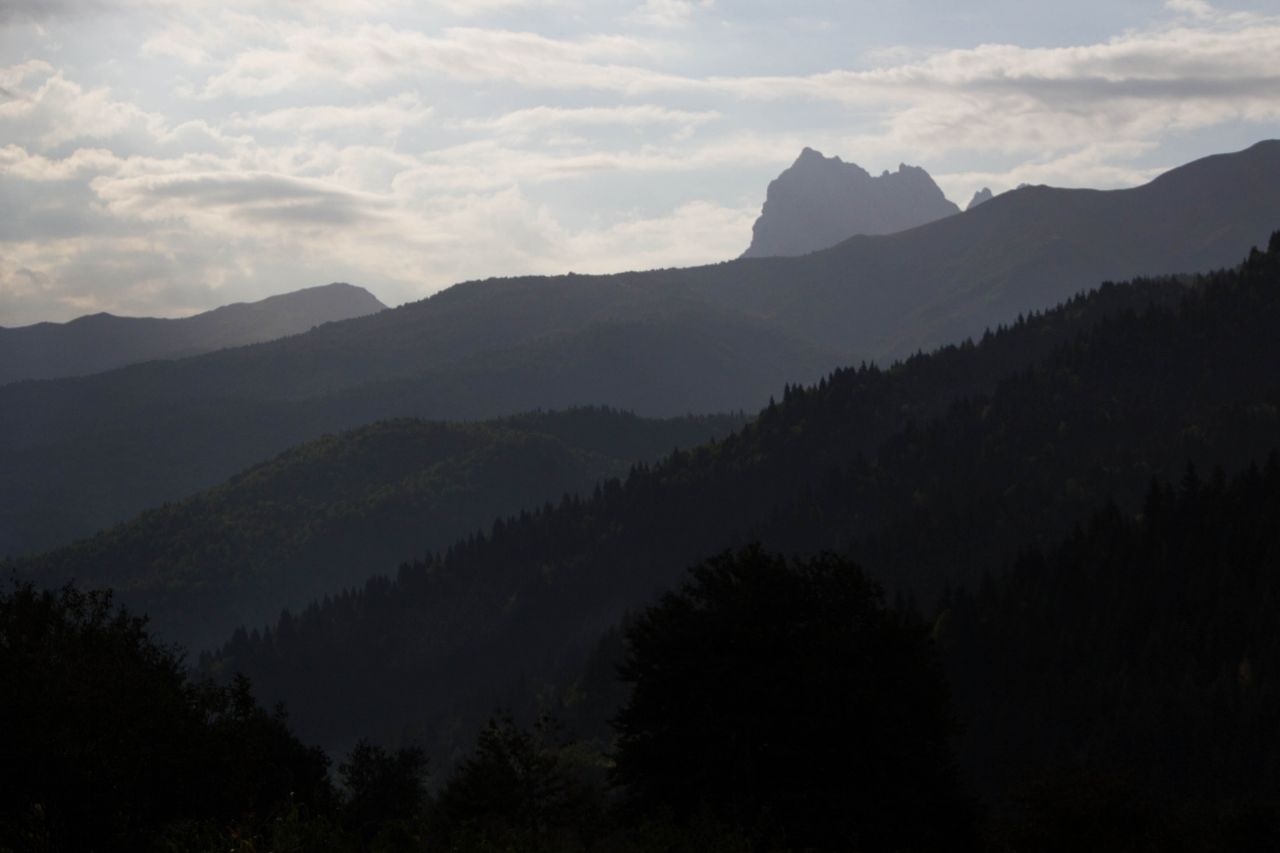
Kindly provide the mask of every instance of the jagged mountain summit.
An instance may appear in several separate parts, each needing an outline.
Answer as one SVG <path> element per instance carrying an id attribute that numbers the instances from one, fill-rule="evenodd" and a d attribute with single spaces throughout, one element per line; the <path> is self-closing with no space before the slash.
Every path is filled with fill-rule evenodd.
<path id="1" fill-rule="evenodd" d="M 971 210 L 986 202 L 991 200 L 994 196 L 992 190 L 988 187 L 984 187 L 980 190 L 976 191 L 965 209 L 966 211 Z"/>
<path id="2" fill-rule="evenodd" d="M 879 235 L 895 233 L 940 219 L 959 212 L 923 168 L 901 164 L 896 172 L 886 171 L 876 178 L 856 164 L 843 162 L 839 157 L 828 157 L 807 146 L 793 165 L 770 183 L 762 213 L 753 226 L 753 240 L 743 257 L 797 256 L 828 248 L 856 235 Z"/>
<path id="3" fill-rule="evenodd" d="M 87 375 L 154 359 L 186 357 L 231 347 L 264 342 L 304 332 L 325 323 L 365 316 L 383 311 L 387 307 L 365 289 L 344 283 L 334 283 L 281 294 L 251 303 L 234 303 L 186 318 L 172 319 L 117 316 L 105 313 L 84 316 L 65 323 L 44 323 L 12 328 L 0 328 L 0 384 L 27 379 L 43 379 Z"/>

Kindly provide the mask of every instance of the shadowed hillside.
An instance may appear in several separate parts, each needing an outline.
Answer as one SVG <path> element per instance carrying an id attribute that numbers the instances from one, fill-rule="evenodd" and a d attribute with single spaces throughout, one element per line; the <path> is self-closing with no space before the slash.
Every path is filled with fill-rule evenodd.
<path id="1" fill-rule="evenodd" d="M 52 587 L 72 580 L 84 587 L 111 587 L 130 609 L 147 613 L 159 638 L 195 650 L 220 642 L 239 624 L 263 624 L 278 617 L 282 607 L 298 607 L 328 592 L 392 570 L 405 558 L 438 550 L 489 525 L 494 518 L 591 490 L 601 480 L 622 475 L 636 462 L 655 460 L 678 446 L 693 446 L 724 435 L 744 422 L 740 415 L 653 421 L 613 411 L 585 409 L 558 413 L 536 413 L 488 423 L 447 424 L 409 420 L 388 421 L 303 444 L 239 474 L 218 487 L 185 500 L 158 508 L 70 547 L 9 565 L 20 574 Z"/>

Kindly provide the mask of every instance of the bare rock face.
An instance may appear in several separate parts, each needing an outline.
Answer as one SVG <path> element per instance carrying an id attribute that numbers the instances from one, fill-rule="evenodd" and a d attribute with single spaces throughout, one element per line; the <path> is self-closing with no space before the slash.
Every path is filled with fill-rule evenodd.
<path id="1" fill-rule="evenodd" d="M 984 187 L 976 192 L 966 207 L 966 211 L 971 210 L 993 198 L 993 193 L 989 187 Z"/>
<path id="2" fill-rule="evenodd" d="M 830 247 L 858 234 L 888 234 L 913 228 L 959 212 L 959 208 L 949 201 L 924 169 L 902 164 L 895 173 L 886 171 L 876 178 L 854 163 L 845 163 L 838 157 L 826 157 L 811 148 L 805 148 L 795 163 L 769 185 L 763 211 L 753 228 L 753 241 L 742 257 L 799 256 Z"/>

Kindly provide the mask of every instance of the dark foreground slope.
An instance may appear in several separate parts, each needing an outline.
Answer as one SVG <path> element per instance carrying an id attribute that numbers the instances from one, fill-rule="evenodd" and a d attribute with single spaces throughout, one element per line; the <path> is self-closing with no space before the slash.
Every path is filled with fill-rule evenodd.
<path id="1" fill-rule="evenodd" d="M 778 550 L 799 554 L 827 548 L 848 552 L 896 589 L 910 587 L 926 602 L 950 584 L 967 582 L 1006 560 L 1014 548 L 1052 543 L 1109 498 L 1136 508 L 1152 476 L 1174 477 L 1190 462 L 1234 468 L 1266 455 L 1280 440 L 1280 352 L 1274 332 L 1280 317 L 1280 236 L 1267 254 L 1255 254 L 1241 269 L 1183 283 L 1175 279 L 1108 287 L 970 345 L 919 357 L 885 372 L 875 368 L 839 371 L 813 389 L 792 389 L 742 432 L 605 485 L 597 496 L 497 523 L 487 537 L 456 544 L 442 556 L 402 567 L 395 580 L 376 580 L 287 617 L 266 634 L 238 634 L 208 665 L 213 671 L 247 670 L 272 696 L 288 700 L 305 735 L 339 746 L 360 732 L 419 738 L 446 754 L 460 732 L 501 703 L 577 666 L 587 647 L 623 614 L 674 582 L 687 564 L 736 543 L 757 539 Z M 968 396 L 946 406 L 956 388 Z"/>
<path id="2" fill-rule="evenodd" d="M 267 344 L 168 363 L 141 365 L 86 379 L 14 384 L 0 391 L 0 553 L 24 553 L 64 543 L 164 500 L 174 500 L 309 437 L 387 417 L 482 418 L 535 408 L 607 404 L 654 416 L 758 408 L 783 383 L 810 382 L 838 365 L 887 358 L 976 335 L 1031 309 L 1043 309 L 1103 280 L 1153 273 L 1206 270 L 1232 263 L 1280 224 L 1280 142 L 1267 142 L 1243 152 L 1200 160 L 1136 189 L 1106 192 L 1028 187 L 971 210 L 897 235 L 857 238 L 807 257 L 743 260 L 700 268 L 602 276 L 509 279 L 462 284 L 418 303 Z"/>
<path id="3" fill-rule="evenodd" d="M 267 298 L 253 303 L 237 303 L 181 319 L 121 317 L 103 313 L 81 317 L 66 323 L 42 323 L 16 328 L 0 328 L 0 385 L 23 379 L 44 379 L 91 374 L 158 358 L 179 358 L 226 348 L 262 342 L 305 332 L 318 325 L 377 313 L 387 308 L 366 290 L 346 284 L 336 283 Z"/>
<path id="4" fill-rule="evenodd" d="M 158 638 L 197 650 L 224 640 L 238 624 L 263 624 L 278 617 L 283 607 L 297 607 L 328 592 L 394 569 L 405 558 L 438 550 L 489 525 L 494 518 L 560 499 L 566 493 L 587 493 L 601 480 L 625 474 L 630 464 L 657 459 L 678 446 L 693 446 L 724 435 L 744 422 L 741 416 L 654 420 L 598 409 L 529 414 L 490 423 L 449 424 L 407 420 L 388 421 L 309 442 L 241 473 L 214 489 L 157 509 L 63 549 L 9 565 L 21 575 L 51 587 L 71 580 L 86 588 L 109 587 L 135 612 L 146 613 Z"/>

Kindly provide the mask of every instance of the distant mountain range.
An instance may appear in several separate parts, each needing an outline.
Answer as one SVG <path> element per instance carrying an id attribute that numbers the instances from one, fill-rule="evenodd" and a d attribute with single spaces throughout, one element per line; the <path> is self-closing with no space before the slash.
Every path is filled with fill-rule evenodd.
<path id="1" fill-rule="evenodd" d="M 85 378 L 14 384 L 0 389 L 0 554 L 28 553 L 66 543 L 165 501 L 177 500 L 298 442 L 386 417 L 487 418 L 542 407 L 607 405 L 651 416 L 759 408 L 786 383 L 814 381 L 829 369 L 866 360 L 884 362 L 1013 322 L 1019 314 L 1046 308 L 1102 281 L 1227 267 L 1280 226 L 1280 142 L 1270 140 L 1238 153 L 1197 160 L 1134 190 L 1098 191 L 1028 187 L 1003 194 L 967 211 L 898 234 L 855 237 L 829 249 L 801 257 L 745 259 L 703 267 L 597 276 L 526 277 L 461 284 L 420 302 L 271 342 L 177 361 L 148 363 Z"/>
<path id="2" fill-rule="evenodd" d="M 322 324 L 376 313 L 387 308 L 366 290 L 349 284 L 335 283 L 270 297 L 257 302 L 232 304 L 189 317 L 177 319 L 122 317 L 104 313 L 85 316 L 65 323 L 40 323 L 24 327 L 0 328 L 0 384 L 26 379 L 47 379 L 91 374 L 154 359 L 179 358 L 236 346 L 258 343 L 304 332 Z"/>
<path id="3" fill-rule="evenodd" d="M 960 209 L 948 199 L 924 169 L 902 164 L 897 171 L 875 177 L 854 163 L 845 163 L 838 157 L 828 158 L 811 148 L 805 148 L 795 163 L 769 185 L 763 210 L 753 227 L 753 241 L 742 257 L 797 256 L 828 248 L 856 235 L 880 235 L 898 232 L 958 213 Z"/>

